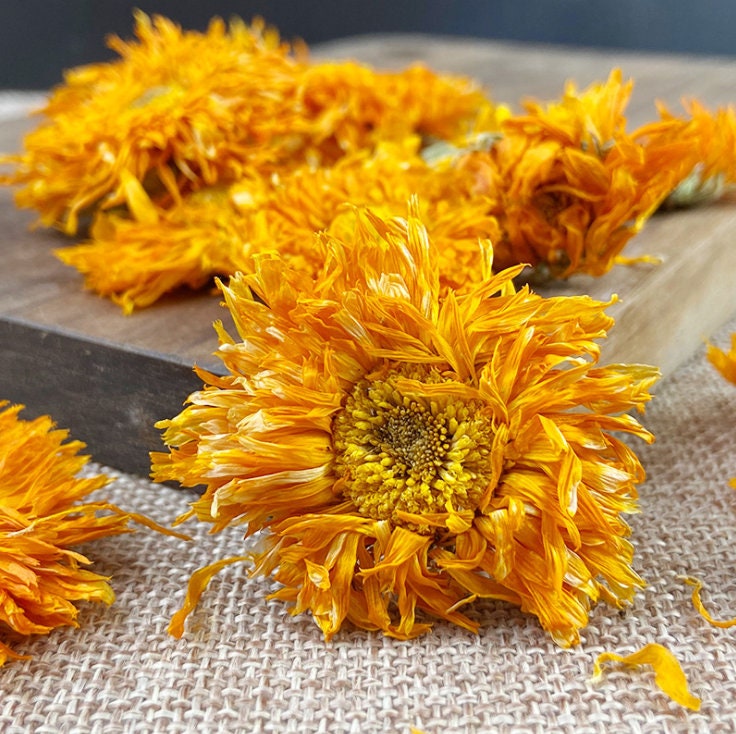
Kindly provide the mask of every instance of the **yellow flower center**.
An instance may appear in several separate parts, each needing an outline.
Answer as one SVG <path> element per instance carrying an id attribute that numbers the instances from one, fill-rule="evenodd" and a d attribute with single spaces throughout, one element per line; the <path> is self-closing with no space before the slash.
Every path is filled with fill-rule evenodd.
<path id="1" fill-rule="evenodd" d="M 568 196 L 557 192 L 542 192 L 537 194 L 533 198 L 533 203 L 547 223 L 554 225 L 557 221 L 559 215 L 569 207 L 571 203 Z"/>
<path id="2" fill-rule="evenodd" d="M 353 501 L 360 512 L 376 519 L 390 520 L 396 524 L 410 525 L 397 516 L 397 512 L 420 514 L 447 512 L 450 504 L 454 510 L 475 509 L 487 487 L 491 472 L 489 457 L 493 434 L 490 418 L 482 401 L 462 398 L 446 390 L 438 392 L 422 390 L 422 385 L 449 383 L 434 368 L 419 367 L 394 369 L 379 378 L 362 381 L 355 386 L 343 409 L 334 419 L 333 432 L 337 474 L 341 477 L 343 494 Z"/>

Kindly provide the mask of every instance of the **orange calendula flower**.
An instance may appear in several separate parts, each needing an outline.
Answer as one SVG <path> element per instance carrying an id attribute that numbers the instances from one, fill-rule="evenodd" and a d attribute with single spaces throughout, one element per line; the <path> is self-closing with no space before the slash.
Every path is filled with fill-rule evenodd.
<path id="1" fill-rule="evenodd" d="M 685 207 L 718 198 L 736 184 L 736 110 L 732 107 L 719 108 L 714 113 L 695 100 L 685 102 L 686 117 L 677 117 L 663 105 L 659 105 L 660 120 L 645 125 L 633 133 L 634 138 L 643 144 L 649 155 L 656 152 L 663 165 L 677 172 L 676 186 L 663 203 L 663 207 Z"/>
<path id="2" fill-rule="evenodd" d="M 578 272 L 601 276 L 612 267 L 626 244 L 640 229 L 677 182 L 670 170 L 657 165 L 653 154 L 647 158 L 645 149 L 626 134 L 624 111 L 633 84 L 622 82 L 620 71 L 615 70 L 604 84 L 595 84 L 580 94 L 570 83 L 561 100 L 545 107 L 528 102 L 526 115 L 511 116 L 501 122 L 501 137 L 488 151 L 475 152 L 460 158 L 456 165 L 469 169 L 476 178 L 476 187 L 491 199 L 489 213 L 498 219 L 504 235 L 494 245 L 497 266 L 505 267 L 524 262 L 545 269 L 554 277 L 565 277 Z"/>
<path id="3" fill-rule="evenodd" d="M 478 622 L 461 610 L 476 598 L 503 599 L 534 615 L 561 645 L 574 644 L 594 601 L 624 606 L 643 582 L 631 567 L 633 552 L 622 513 L 637 511 L 636 485 L 645 477 L 635 453 L 615 434 L 628 433 L 648 441 L 653 437 L 626 411 L 644 406 L 658 370 L 640 365 L 598 366 L 599 341 L 613 324 L 603 304 L 583 296 L 546 299 L 511 283 L 523 266 L 492 274 L 490 244 L 482 244 L 481 280 L 460 290 L 442 290 L 436 250 L 413 200 L 407 219 L 383 218 L 368 210 L 357 211 L 353 230 L 340 236 L 324 234 L 314 242 L 324 250 L 325 265 L 316 278 L 287 267 L 274 252 L 257 256 L 253 275 L 238 274 L 222 291 L 239 333 L 235 338 L 217 324 L 225 376 L 198 370 L 205 384 L 178 416 L 160 423 L 169 452 L 152 454 L 152 477 L 207 489 L 182 519 L 195 516 L 218 531 L 231 524 L 244 524 L 247 536 L 263 530 L 261 546 L 252 555 L 256 573 L 273 576 L 282 586 L 273 596 L 288 603 L 294 614 L 309 611 L 328 640 L 347 622 L 403 639 L 422 634 L 436 617 L 476 631 Z M 217 561 L 192 577 L 185 607 L 172 621 L 171 632 L 182 635 L 184 619 L 215 572 L 242 557 Z"/>
<path id="4" fill-rule="evenodd" d="M 213 20 L 206 33 L 186 32 L 160 15 L 152 19 L 140 12 L 135 14 L 137 42 L 127 43 L 113 36 L 108 45 L 120 55 L 120 60 L 76 68 L 66 72 L 64 84 L 56 88 L 41 113 L 45 118 L 39 127 L 24 138 L 24 152 L 12 160 L 17 166 L 8 182 L 24 186 L 16 194 L 17 205 L 39 210 L 44 225 L 60 224 L 68 234 L 76 233 L 80 214 L 98 205 L 112 206 L 126 202 L 130 181 L 144 181 L 153 190 L 165 192 L 177 199 L 180 189 L 200 181 L 214 183 L 222 177 L 237 176 L 244 160 L 261 150 L 262 142 L 284 132 L 274 129 L 274 116 L 280 125 L 297 125 L 297 115 L 283 107 L 283 96 L 294 96 L 294 62 L 274 32 L 257 23 L 251 28 L 237 21 L 228 29 L 220 19 Z"/>
<path id="5" fill-rule="evenodd" d="M 620 663 L 629 668 L 635 668 L 646 665 L 651 665 L 655 673 L 655 681 L 658 687 L 675 702 L 689 709 L 696 711 L 700 710 L 701 700 L 692 694 L 689 689 L 687 679 L 677 658 L 665 647 L 656 643 L 649 643 L 636 652 L 624 656 L 609 652 L 601 653 L 596 659 L 594 665 L 594 680 L 599 680 L 602 676 L 604 663 L 612 661 Z"/>
<path id="6" fill-rule="evenodd" d="M 21 635 L 46 634 L 60 626 L 78 626 L 76 601 L 96 601 L 111 605 L 115 596 L 107 578 L 84 568 L 92 562 L 72 547 L 106 536 L 130 532 L 129 522 L 134 521 L 168 534 L 185 537 L 160 527 L 143 516 L 127 512 L 105 502 L 78 503 L 109 481 L 105 475 L 81 477 L 77 475 L 86 463 L 87 457 L 78 454 L 85 444 L 67 440 L 67 431 L 55 429 L 48 415 L 24 422 L 17 417 L 23 407 L 0 402 L 0 496 L 0 635 L 0 666 L 10 658 L 23 658 L 6 643 L 8 631 Z"/>
<path id="7" fill-rule="evenodd" d="M 465 77 L 437 73 L 419 63 L 398 71 L 378 71 L 367 65 L 350 61 L 305 63 L 299 81 L 297 106 L 312 139 L 318 143 L 331 143 L 335 149 L 331 157 L 323 151 L 318 161 L 337 160 L 342 154 L 373 147 L 383 141 L 399 142 L 408 136 L 417 134 L 429 140 L 462 141 L 469 135 L 496 128 L 498 109 L 475 82 Z M 308 160 L 316 161 L 313 154 Z"/>
<path id="8" fill-rule="evenodd" d="M 330 166 L 300 166 L 291 171 L 266 176 L 253 169 L 229 187 L 208 187 L 195 192 L 168 209 L 157 208 L 140 187 L 132 217 L 112 213 L 97 216 L 90 242 L 57 250 L 58 257 L 86 275 L 87 287 L 120 303 L 126 312 L 149 305 L 165 293 L 181 286 L 197 288 L 210 282 L 213 276 L 254 271 L 254 256 L 275 249 L 288 263 L 313 275 L 321 269 L 323 252 L 313 246 L 313 232 L 323 230 L 339 235 L 354 228 L 354 212 L 347 204 L 376 206 L 388 216 L 402 214 L 412 193 L 421 192 L 426 222 L 435 241 L 443 283 L 454 288 L 480 277 L 478 238 L 494 238 L 500 233 L 496 220 L 487 214 L 487 198 L 471 193 L 461 170 L 437 170 L 426 164 L 419 153 L 420 141 L 415 136 L 400 143 L 380 143 L 374 151 L 363 150 L 346 155 Z"/>
<path id="9" fill-rule="evenodd" d="M 15 197 L 19 206 L 37 209 L 44 224 L 61 226 L 70 235 L 77 231 L 80 214 L 124 204 L 135 210 L 141 186 L 167 207 L 193 188 L 238 180 L 250 166 L 266 172 L 307 162 L 314 165 L 332 163 L 347 152 L 369 147 L 382 139 L 399 140 L 409 134 L 446 137 L 463 136 L 489 115 L 491 104 L 478 87 L 466 79 L 438 75 L 420 65 L 401 72 L 379 72 L 356 63 L 310 64 L 304 47 L 293 48 L 280 42 L 277 32 L 259 21 L 249 26 L 235 19 L 229 26 L 214 18 L 206 32 L 183 31 L 168 19 L 135 14 L 137 41 L 127 42 L 112 37 L 109 44 L 121 57 L 116 61 L 72 69 L 41 112 L 45 121 L 24 139 L 24 152 L 9 159 L 17 168 L 4 182 L 22 185 Z"/>

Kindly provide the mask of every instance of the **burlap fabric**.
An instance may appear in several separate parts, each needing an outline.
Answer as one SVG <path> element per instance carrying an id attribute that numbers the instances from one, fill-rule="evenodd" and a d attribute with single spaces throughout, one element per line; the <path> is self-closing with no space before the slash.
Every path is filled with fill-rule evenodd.
<path id="1" fill-rule="evenodd" d="M 719 630 L 707 624 L 692 607 L 689 589 L 677 577 L 682 573 L 700 576 L 706 584 L 705 601 L 715 616 L 736 615 L 736 494 L 726 483 L 736 472 L 736 387 L 725 382 L 706 362 L 702 351 L 661 384 L 643 422 L 658 436 L 654 446 L 638 446 L 649 477 L 641 489 L 641 514 L 631 518 L 637 569 L 649 583 L 624 614 L 603 606 L 596 608 L 579 647 L 564 651 L 554 645 L 535 620 L 502 603 L 479 602 L 473 608 L 482 628 L 477 636 L 443 623 L 418 641 L 402 642 L 347 628 L 328 644 L 308 616 L 290 617 L 281 603 L 265 601 L 273 584 L 261 578 L 250 579 L 242 566 L 230 567 L 216 577 L 179 641 L 166 634 L 168 620 L 181 603 L 189 575 L 204 563 L 243 552 L 240 531 L 209 535 L 205 526 L 190 523 L 191 544 L 143 530 L 82 548 L 95 560 L 95 571 L 110 575 L 118 598 L 113 606 L 82 605 L 79 629 L 61 629 L 46 637 L 13 641 L 17 650 L 33 658 L 0 667 L 0 730 L 6 733 L 241 732 L 348 733 L 409 732 L 413 726 L 427 734 L 473 732 L 609 734 L 628 732 L 736 732 L 736 630 Z M 649 642 L 663 643 L 680 658 L 693 690 L 703 701 L 700 712 L 685 711 L 656 689 L 651 671 L 609 668 L 599 684 L 590 683 L 594 658 L 600 651 L 630 652 Z M 99 496 L 167 524 L 187 507 L 191 494 L 121 474 Z M 736 325 L 735 319 L 715 337 L 723 345 Z"/>

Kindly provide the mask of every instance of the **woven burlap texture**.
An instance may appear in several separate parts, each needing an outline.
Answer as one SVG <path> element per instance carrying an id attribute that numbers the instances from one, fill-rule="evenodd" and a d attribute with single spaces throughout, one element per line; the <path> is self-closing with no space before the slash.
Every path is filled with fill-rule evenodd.
<path id="1" fill-rule="evenodd" d="M 474 732 L 609 734 L 620 732 L 736 732 L 736 630 L 719 630 L 706 623 L 691 606 L 690 590 L 677 575 L 697 575 L 706 583 L 705 602 L 716 617 L 736 613 L 736 494 L 726 483 L 736 472 L 736 387 L 725 382 L 705 361 L 704 348 L 672 376 L 662 382 L 643 422 L 658 436 L 653 446 L 638 446 L 649 477 L 641 489 L 641 514 L 631 517 L 637 569 L 649 582 L 630 609 L 622 613 L 602 605 L 595 609 L 579 648 L 558 649 L 533 619 L 502 603 L 478 602 L 473 609 L 482 626 L 478 636 L 439 622 L 427 636 L 404 643 L 375 634 L 347 629 L 326 644 L 309 616 L 290 617 L 281 603 L 265 601 L 273 584 L 262 578 L 249 578 L 244 566 L 231 566 L 217 576 L 188 623 L 184 639 L 176 640 L 165 632 L 169 619 L 181 603 L 189 575 L 202 564 L 243 551 L 240 531 L 209 535 L 204 525 L 188 523 L 193 542 L 187 543 L 144 530 L 84 547 L 98 572 L 111 575 L 117 599 L 113 606 L 83 605 L 79 628 L 15 642 L 16 650 L 34 656 L 28 661 L 10 662 L 0 669 L 0 730 L 7 734 L 64 732 L 112 734 L 119 732 L 408 732 L 414 727 L 428 734 Z M 603 651 L 630 652 L 649 642 L 663 643 L 678 657 L 703 708 L 695 713 L 677 706 L 655 687 L 651 670 L 626 671 L 611 665 L 600 683 L 590 683 L 595 655 Z M 185 509 L 191 494 L 131 476 L 119 476 L 99 495 L 167 524 Z M 736 320 L 715 337 L 725 345 Z"/>

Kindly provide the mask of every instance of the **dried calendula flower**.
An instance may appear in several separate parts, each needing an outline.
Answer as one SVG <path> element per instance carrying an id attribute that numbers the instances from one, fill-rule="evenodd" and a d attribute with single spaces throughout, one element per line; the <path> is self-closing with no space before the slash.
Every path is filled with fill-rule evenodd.
<path id="1" fill-rule="evenodd" d="M 383 218 L 367 209 L 358 212 L 350 235 L 320 237 L 326 264 L 316 277 L 288 268 L 275 253 L 256 257 L 254 275 L 236 275 L 222 291 L 237 328 L 236 338 L 217 325 L 225 376 L 198 370 L 205 384 L 178 416 L 160 423 L 169 452 L 152 454 L 153 478 L 207 488 L 183 519 L 194 516 L 220 530 L 231 524 L 244 524 L 247 536 L 262 530 L 261 546 L 251 555 L 257 574 L 272 575 L 282 586 L 273 596 L 288 603 L 293 614 L 309 611 L 328 640 L 347 622 L 403 639 L 422 634 L 436 617 L 475 631 L 478 623 L 460 609 L 479 597 L 505 600 L 536 616 L 560 645 L 575 644 L 593 603 L 602 600 L 618 607 L 627 604 L 643 581 L 631 568 L 633 549 L 622 513 L 637 511 L 636 486 L 645 476 L 634 451 L 616 435 L 628 433 L 648 441 L 653 437 L 626 411 L 643 408 L 658 370 L 640 365 L 598 366 L 599 341 L 613 324 L 603 304 L 583 296 L 546 299 L 511 283 L 523 266 L 492 274 L 490 245 L 486 242 L 480 281 L 461 290 L 441 290 L 436 249 L 412 201 L 407 219 Z M 182 635 L 184 619 L 215 572 L 243 555 L 218 561 L 193 576 L 184 608 L 172 621 L 171 632 Z"/>
<path id="2" fill-rule="evenodd" d="M 577 272 L 600 276 L 616 263 L 623 249 L 679 181 L 674 172 L 658 164 L 655 151 L 651 155 L 626 132 L 624 110 L 633 84 L 622 81 L 620 70 L 613 71 L 607 81 L 580 92 L 569 83 L 561 100 L 545 106 L 528 102 L 526 114 L 509 116 L 500 123 L 500 138 L 486 151 L 476 151 L 457 158 L 456 164 L 474 175 L 476 191 L 489 197 L 489 213 L 497 218 L 503 235 L 494 241 L 496 264 L 502 268 L 525 262 L 561 279 Z"/>
<path id="3" fill-rule="evenodd" d="M 661 205 L 666 208 L 691 206 L 718 198 L 736 185 L 736 110 L 732 107 L 721 107 L 712 112 L 696 100 L 690 100 L 685 103 L 686 116 L 676 116 L 663 105 L 659 105 L 660 120 L 646 124 L 633 133 L 634 138 L 641 142 L 650 156 L 656 154 L 662 165 L 677 173 L 676 185 Z"/>
<path id="4" fill-rule="evenodd" d="M 77 231 L 79 215 L 100 205 L 110 206 L 125 203 L 130 180 L 145 181 L 149 189 L 169 193 L 175 200 L 184 187 L 200 181 L 209 183 L 238 175 L 244 160 L 259 153 L 265 140 L 283 136 L 283 126 L 297 126 L 297 114 L 282 103 L 283 97 L 293 96 L 296 62 L 274 32 L 257 23 L 250 27 L 236 20 L 228 29 L 220 19 L 214 19 L 205 33 L 184 31 L 166 18 L 135 13 L 137 41 L 126 42 L 114 36 L 108 45 L 121 56 L 118 60 L 76 68 L 66 72 L 64 83 L 54 90 L 45 108 L 40 111 L 42 123 L 24 138 L 23 152 L 10 160 L 17 166 L 6 182 L 21 185 L 15 196 L 18 206 L 37 209 L 44 224 L 61 226 L 70 235 Z M 281 140 L 281 148 L 291 143 Z"/>
<path id="5" fill-rule="evenodd" d="M 78 476 L 88 457 L 78 454 L 85 444 L 68 439 L 68 431 L 56 429 L 47 415 L 26 422 L 17 417 L 23 406 L 9 406 L 4 400 L 0 406 L 0 578 L 0 666 L 10 658 L 23 658 L 7 644 L 7 632 L 23 635 L 46 634 L 60 626 L 78 626 L 76 601 L 91 601 L 112 604 L 114 595 L 108 579 L 87 569 L 91 561 L 73 547 L 102 537 L 130 532 L 131 520 L 165 533 L 185 537 L 162 528 L 143 516 L 123 510 L 106 502 L 83 502 L 88 495 L 108 483 L 106 475 Z"/>
<path id="6" fill-rule="evenodd" d="M 701 700 L 692 694 L 689 689 L 687 679 L 677 658 L 665 647 L 657 643 L 649 643 L 639 650 L 627 655 L 621 655 L 610 652 L 601 653 L 595 660 L 593 681 L 599 680 L 603 673 L 603 664 L 607 662 L 618 662 L 629 668 L 636 668 L 641 666 L 650 665 L 654 670 L 656 684 L 665 694 L 678 704 L 695 711 L 700 710 Z"/>

